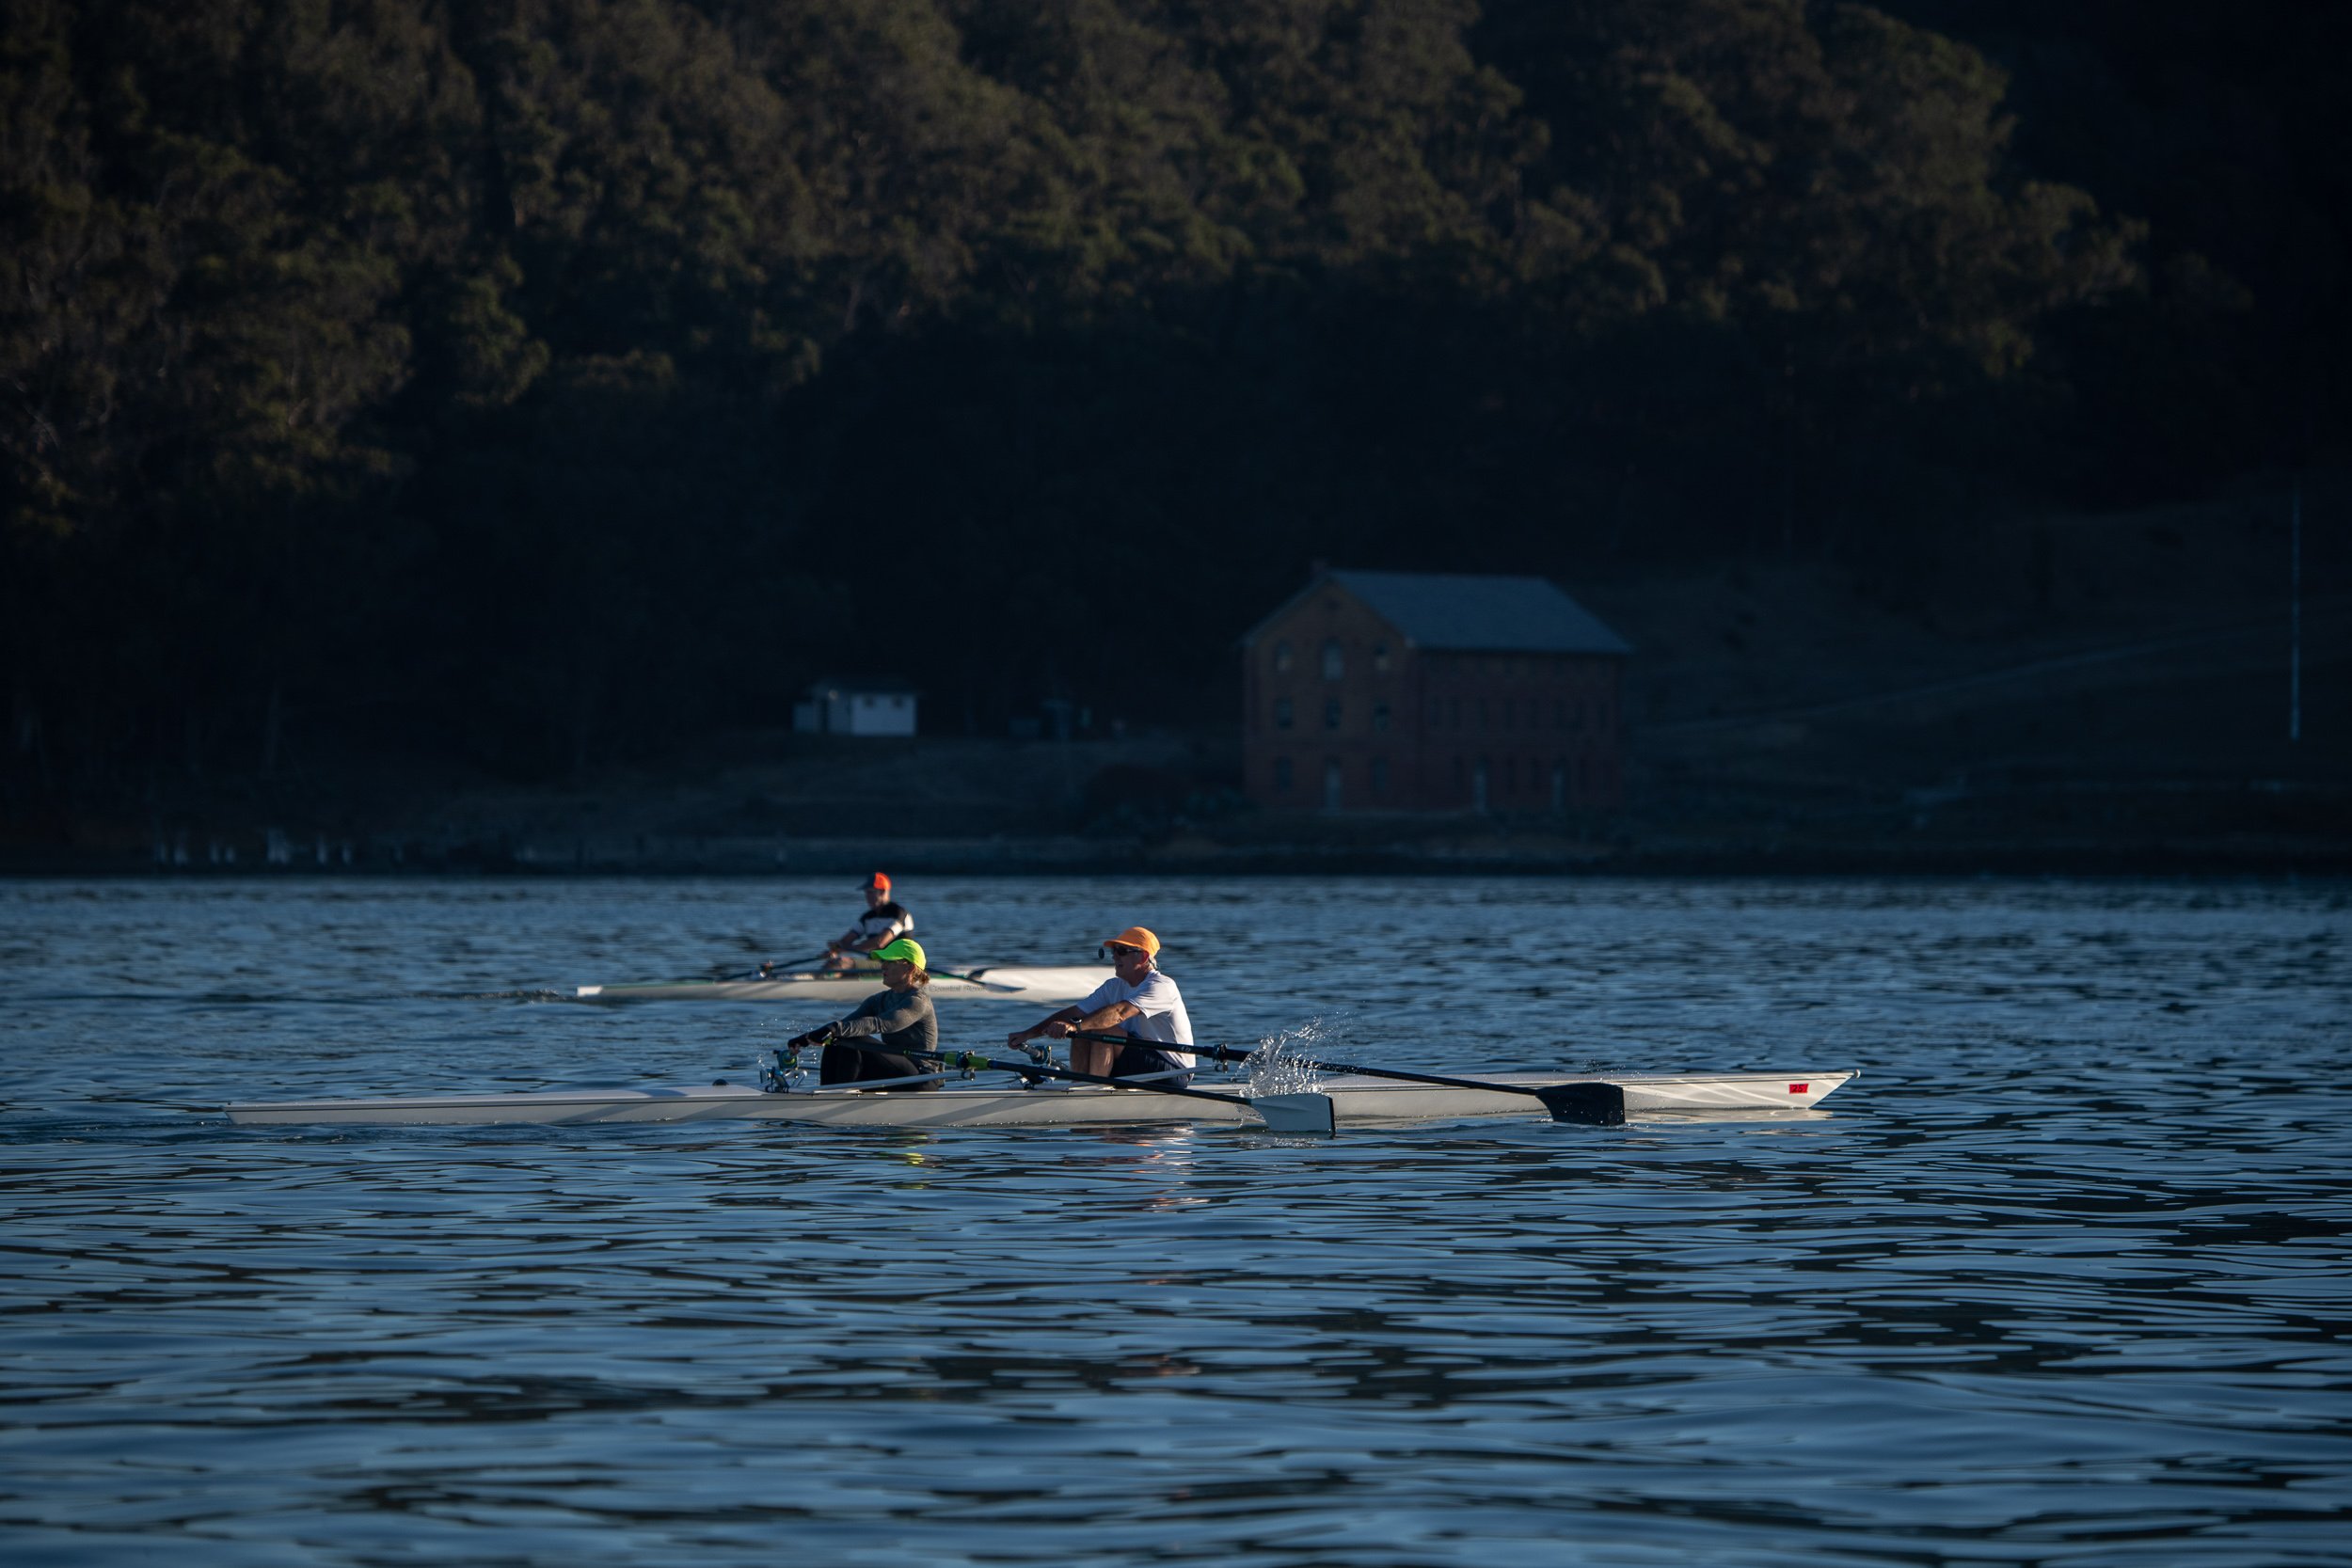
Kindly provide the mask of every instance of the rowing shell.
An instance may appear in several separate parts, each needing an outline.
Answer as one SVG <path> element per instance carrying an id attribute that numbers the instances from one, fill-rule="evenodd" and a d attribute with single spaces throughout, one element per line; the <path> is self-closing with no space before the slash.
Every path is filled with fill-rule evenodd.
<path id="1" fill-rule="evenodd" d="M 651 1122 L 748 1118 L 840 1125 L 920 1128 L 1206 1122 L 1256 1125 L 1251 1113 L 1238 1105 L 1120 1089 L 1073 1086 L 1028 1089 L 961 1084 L 930 1092 L 873 1091 L 838 1087 L 776 1093 L 722 1082 L 714 1085 L 641 1089 L 580 1089 L 397 1098 L 240 1102 L 224 1107 L 231 1121 L 246 1124 L 453 1125 Z M 1523 1074 L 1493 1074 L 1493 1082 L 1532 1087 L 1587 1082 L 1620 1095 L 1622 1113 L 1770 1112 L 1810 1108 L 1858 1073 L 1839 1071 L 1809 1074 L 1629 1075 L 1590 1080 Z M 1359 1077 L 1326 1079 L 1317 1088 L 1331 1098 L 1338 1125 L 1547 1116 L 1542 1103 L 1522 1093 L 1413 1085 Z"/>
<path id="2" fill-rule="evenodd" d="M 856 1002 L 882 989 L 878 972 L 848 974 L 810 972 L 787 974 L 749 980 L 687 980 L 577 987 L 578 998 L 605 1003 L 657 1001 L 806 1002 Z M 995 999 L 1054 1005 L 1081 1001 L 1113 975 L 1108 967 L 1035 967 L 1005 966 L 970 971 L 965 978 L 935 974 L 926 990 L 934 998 Z"/>

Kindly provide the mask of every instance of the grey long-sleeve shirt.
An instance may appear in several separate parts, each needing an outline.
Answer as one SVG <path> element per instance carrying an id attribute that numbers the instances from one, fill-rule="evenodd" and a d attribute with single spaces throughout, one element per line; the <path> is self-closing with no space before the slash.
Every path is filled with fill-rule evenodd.
<path id="1" fill-rule="evenodd" d="M 895 1052 L 935 1052 L 939 1033 L 932 1003 L 924 990 L 902 992 L 885 989 L 867 998 L 834 1026 L 836 1035 L 846 1037 L 876 1037 L 877 1044 Z"/>

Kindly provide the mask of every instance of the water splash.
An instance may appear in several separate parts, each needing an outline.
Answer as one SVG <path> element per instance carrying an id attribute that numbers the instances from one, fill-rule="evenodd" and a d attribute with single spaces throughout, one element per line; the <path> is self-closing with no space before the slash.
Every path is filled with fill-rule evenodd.
<path id="1" fill-rule="evenodd" d="M 1339 1028 L 1319 1016 L 1299 1026 L 1263 1037 L 1248 1059 L 1250 1093 L 1260 1095 L 1320 1092 L 1320 1076 L 1312 1058 L 1334 1048 L 1342 1036 Z"/>

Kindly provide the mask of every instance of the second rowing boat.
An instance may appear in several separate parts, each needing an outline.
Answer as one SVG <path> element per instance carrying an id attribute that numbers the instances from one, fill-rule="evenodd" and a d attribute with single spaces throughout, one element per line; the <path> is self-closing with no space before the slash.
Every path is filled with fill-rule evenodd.
<path id="1" fill-rule="evenodd" d="M 829 1003 L 862 1000 L 881 988 L 876 973 L 850 974 L 803 972 L 725 980 L 686 980 L 578 986 L 578 998 L 601 1004 L 660 1001 L 800 1002 Z M 934 974 L 927 990 L 934 999 L 994 999 L 1045 1005 L 1068 1004 L 1083 999 L 1112 975 L 1108 967 L 996 966 L 951 974 Z"/>

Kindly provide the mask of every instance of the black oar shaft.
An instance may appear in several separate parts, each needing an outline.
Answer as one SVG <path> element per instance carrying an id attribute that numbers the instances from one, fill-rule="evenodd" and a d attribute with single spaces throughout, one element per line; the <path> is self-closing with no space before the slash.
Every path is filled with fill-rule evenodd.
<path id="1" fill-rule="evenodd" d="M 820 954 L 813 958 L 785 961 L 781 960 L 764 962 L 762 966 L 754 970 L 719 976 L 722 981 L 736 981 L 754 980 L 768 976 L 776 972 L 788 972 L 821 961 L 825 955 Z"/>
<path id="2" fill-rule="evenodd" d="M 977 1053 L 947 1053 L 945 1058 L 950 1066 L 971 1065 L 1023 1074 L 1037 1074 L 1066 1081 L 1212 1100 L 1245 1107 L 1253 1105 L 1248 1097 L 1210 1090 L 1086 1073 L 1028 1061 L 1015 1061 L 979 1057 Z"/>
<path id="3" fill-rule="evenodd" d="M 890 1047 L 856 1039 L 836 1037 L 823 1042 L 859 1050 L 936 1059 L 951 1070 L 985 1069 L 1065 1081 L 1222 1102 L 1249 1110 L 1269 1122 L 1275 1119 L 1268 1105 L 1240 1095 L 1085 1073 L 1025 1059 L 1018 1061 L 991 1058 L 973 1053 L 912 1050 L 897 1051 Z M 1327 1100 L 1322 1131 L 1330 1132 Z"/>
<path id="4" fill-rule="evenodd" d="M 935 976 L 967 982 L 987 989 L 1016 993 L 1021 988 L 1003 983 L 986 980 L 977 974 L 947 971 L 939 969 L 932 969 L 927 972 Z"/>
<path id="5" fill-rule="evenodd" d="M 1545 1104 L 1556 1120 L 1599 1125 L 1621 1125 L 1625 1118 L 1624 1090 L 1618 1085 L 1597 1081 L 1574 1081 L 1555 1085 L 1534 1086 L 1297 1057 L 1297 1064 L 1311 1070 L 1365 1076 L 1440 1086 L 1493 1091 L 1533 1097 Z M 1184 1051 L 1208 1055 L 1220 1064 L 1243 1061 L 1253 1053 L 1218 1044 L 1184 1046 Z M 1072 1037 L 1108 1042 L 1127 1042 L 1128 1037 L 1091 1031 L 1072 1030 Z"/>

